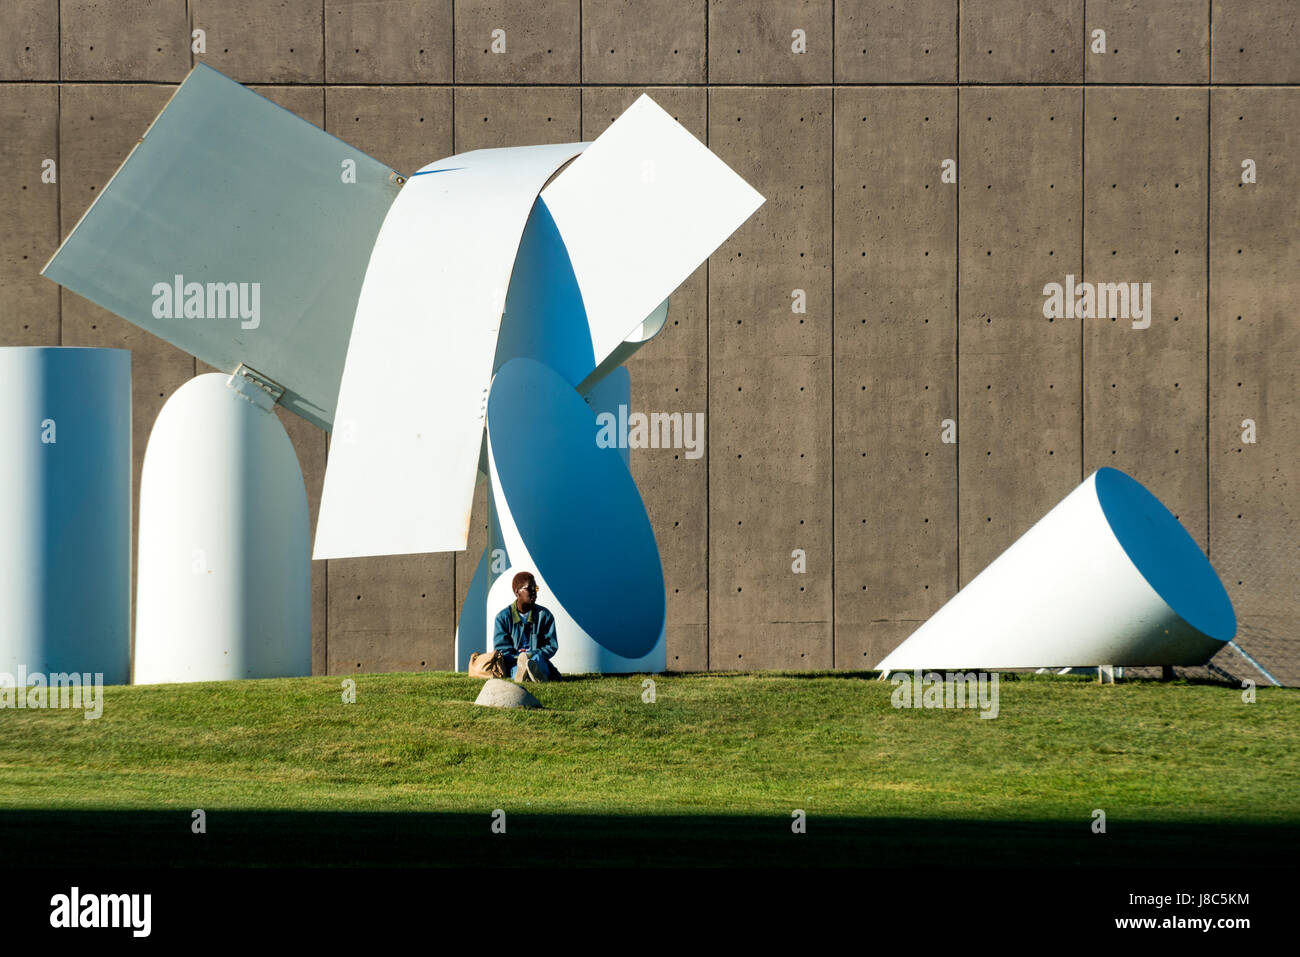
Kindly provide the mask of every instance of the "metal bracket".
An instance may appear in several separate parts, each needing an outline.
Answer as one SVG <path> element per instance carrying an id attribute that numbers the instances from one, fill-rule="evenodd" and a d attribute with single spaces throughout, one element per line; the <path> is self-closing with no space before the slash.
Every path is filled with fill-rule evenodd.
<path id="1" fill-rule="evenodd" d="M 241 396 L 265 411 L 271 411 L 284 395 L 284 387 L 268 377 L 241 363 L 228 379 L 226 384 Z"/>

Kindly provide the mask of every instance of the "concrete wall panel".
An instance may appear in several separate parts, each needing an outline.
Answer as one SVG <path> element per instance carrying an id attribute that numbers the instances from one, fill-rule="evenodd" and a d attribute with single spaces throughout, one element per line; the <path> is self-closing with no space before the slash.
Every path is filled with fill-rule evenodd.
<path id="1" fill-rule="evenodd" d="M 582 0 L 582 78 L 584 83 L 703 83 L 706 78 L 706 5 L 700 0 Z"/>
<path id="2" fill-rule="evenodd" d="M 794 670 L 824 670 L 830 667 L 831 649 L 831 635 L 830 622 L 794 622 L 752 623 L 729 618 L 724 620 L 715 619 L 710 628 L 710 671 Z"/>
<path id="3" fill-rule="evenodd" d="M 177 82 L 184 78 L 191 66 L 191 31 L 186 5 L 176 0 L 62 0 L 60 24 L 61 78 L 73 81 L 132 81 Z"/>
<path id="4" fill-rule="evenodd" d="M 1293 0 L 1221 0 L 1212 4 L 1212 82 L 1236 84 L 1263 83 L 1300 83 L 1300 58 L 1296 52 L 1300 44 L 1300 12 Z"/>
<path id="5" fill-rule="evenodd" d="M 4 87 L 4 96 L 0 101 L 0 165 L 6 172 L 0 205 L 0 345 L 59 345 L 59 287 L 38 273 L 59 245 L 59 183 L 43 182 L 43 161 L 58 158 L 59 87 L 53 84 L 14 84 Z"/>
<path id="6" fill-rule="evenodd" d="M 193 28 L 206 30 L 206 53 L 194 55 L 197 62 L 203 62 L 242 83 L 322 83 L 324 79 L 324 53 L 322 3 L 317 0 L 278 0 L 274 4 L 260 0 L 191 0 Z"/>
<path id="7" fill-rule="evenodd" d="M 1083 78 L 1085 49 L 1083 27 L 1083 0 L 1001 0 L 995 3 L 984 0 L 962 0 L 960 14 L 960 81 L 981 83 L 1079 83 Z"/>
<path id="8" fill-rule="evenodd" d="M 840 83 L 951 83 L 957 80 L 957 35 L 958 0 L 840 0 L 835 5 L 835 82 Z"/>
<path id="9" fill-rule="evenodd" d="M 942 442 L 943 420 L 956 418 L 956 247 L 957 186 L 941 182 L 942 162 L 957 155 L 957 96 L 953 88 L 889 88 L 842 89 L 836 93 L 835 198 L 835 634 L 837 666 L 871 668 L 957 589 L 957 494 L 956 445 Z"/>
<path id="10" fill-rule="evenodd" d="M 761 88 L 718 89 L 710 90 L 709 147 L 765 197 L 765 202 L 710 260 L 710 294 L 711 362 L 735 356 L 776 355 L 830 355 L 832 117 L 830 88 L 787 89 L 777 99 Z M 806 313 L 795 313 L 793 290 L 806 293 Z"/>
<path id="11" fill-rule="evenodd" d="M 367 87 L 330 86 L 326 93 L 326 130 L 405 175 L 453 153 L 452 87 L 401 86 Z"/>
<path id="12" fill-rule="evenodd" d="M 830 386 L 830 355 L 771 355 L 712 359 L 710 367 L 710 669 L 791 668 L 833 668 Z M 804 572 L 795 573 L 795 550 L 802 550 Z"/>
<path id="13" fill-rule="evenodd" d="M 508 0 L 455 0 L 455 78 L 457 83 L 578 83 L 580 78 L 581 58 L 581 0 L 554 0 L 546 4 L 522 4 Z"/>
<path id="14" fill-rule="evenodd" d="M 328 672 L 334 674 L 453 669 L 453 558 L 445 554 L 329 560 L 328 565 L 328 627 Z"/>
<path id="15" fill-rule="evenodd" d="M 459 153 L 476 149 L 579 141 L 581 128 L 581 97 L 578 87 L 545 87 L 513 88 L 460 86 L 454 92 L 454 150 Z"/>
<path id="16" fill-rule="evenodd" d="M 776 667 L 832 667 L 831 274 L 832 101 L 829 88 L 788 90 L 776 101 L 759 88 L 710 91 L 710 147 L 768 200 L 710 260 L 709 434 L 710 450 L 710 667 L 731 667 L 732 653 Z M 805 572 L 793 573 L 795 548 L 803 551 Z M 796 290 L 802 291 L 805 311 L 795 312 Z M 715 627 L 724 622 L 728 628 L 721 639 Z"/>
<path id="17" fill-rule="evenodd" d="M 324 91 L 322 86 L 277 86 L 251 85 L 250 89 L 314 125 L 323 129 L 325 121 L 324 106 Z"/>
<path id="18" fill-rule="evenodd" d="M 458 621 L 479 560 L 487 544 L 487 505 L 488 483 L 485 478 L 476 486 L 472 506 L 467 549 L 453 554 L 454 572 L 454 605 L 455 617 L 450 623 L 452 638 L 451 656 L 446 664 L 438 664 L 439 668 L 454 670 L 455 628 Z M 489 614 L 493 615 L 501 609 L 489 609 Z"/>
<path id="19" fill-rule="evenodd" d="M 1085 238 L 1083 279 L 1091 283 L 1151 283 L 1151 316 L 1140 320 L 1111 315 L 1082 320 L 1084 348 L 1084 474 L 1106 465 L 1122 469 L 1146 485 L 1178 518 L 1204 549 L 1207 535 L 1206 442 L 1206 151 L 1208 98 L 1205 90 L 1105 88 L 1086 90 Z M 1148 319 L 1150 328 L 1133 328 Z"/>
<path id="20" fill-rule="evenodd" d="M 1210 232 L 1210 555 L 1237 609 L 1240 643 L 1285 683 L 1300 684 L 1300 597 L 1295 586 L 1300 577 L 1300 448 L 1294 439 L 1300 429 L 1300 325 L 1295 316 L 1300 297 L 1300 140 L 1295 118 L 1300 111 L 1300 89 L 1215 89 L 1212 97 Z M 1255 160 L 1258 182 L 1242 184 L 1244 159 Z M 1255 443 L 1245 442 L 1247 418 L 1255 424 Z"/>
<path id="21" fill-rule="evenodd" d="M 1209 76 L 1209 0 L 1092 0 L 1087 6 L 1087 29 L 1089 48 L 1085 62 L 1087 82 L 1127 83 L 1207 83 Z M 1105 30 L 1106 48 L 1104 53 L 1091 50 L 1093 30 Z"/>
<path id="22" fill-rule="evenodd" d="M 709 82 L 726 84 L 769 83 L 830 83 L 833 77 L 833 0 L 709 0 L 708 59 Z M 796 31 L 802 31 L 802 37 L 795 37 Z"/>
<path id="23" fill-rule="evenodd" d="M 9 0 L 0 7 L 0 81 L 45 80 L 57 80 L 59 61 L 58 33 L 59 29 L 58 0 Z"/>
<path id="24" fill-rule="evenodd" d="M 964 585 L 1081 481 L 1080 328 L 1078 322 L 1044 318 L 1044 284 L 1064 281 L 1067 273 L 1078 275 L 1081 262 L 1081 89 L 1017 87 L 962 90 L 960 105 L 959 402 L 960 578 Z"/>
<path id="25" fill-rule="evenodd" d="M 325 0 L 325 78 L 327 83 L 451 83 L 453 76 L 452 19 L 452 0 L 333 0 Z"/>

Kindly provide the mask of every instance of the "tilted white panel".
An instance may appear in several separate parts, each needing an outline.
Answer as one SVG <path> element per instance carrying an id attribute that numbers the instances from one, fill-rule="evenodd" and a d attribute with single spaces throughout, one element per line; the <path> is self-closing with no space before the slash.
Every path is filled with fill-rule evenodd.
<path id="1" fill-rule="evenodd" d="M 598 365 L 764 202 L 764 198 L 649 97 L 644 94 L 541 193 L 564 241 L 582 294 Z"/>
<path id="2" fill-rule="evenodd" d="M 201 63 L 190 73 L 42 272 L 45 276 L 223 371 L 234 372 L 242 362 L 283 387 L 282 406 L 323 428 L 331 428 L 348 339 L 367 260 L 385 215 L 399 193 L 398 178 L 392 169 Z"/>

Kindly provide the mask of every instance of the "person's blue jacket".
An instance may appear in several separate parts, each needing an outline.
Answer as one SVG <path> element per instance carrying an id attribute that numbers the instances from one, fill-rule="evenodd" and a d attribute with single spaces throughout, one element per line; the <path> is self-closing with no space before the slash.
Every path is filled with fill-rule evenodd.
<path id="1" fill-rule="evenodd" d="M 503 656 L 508 671 L 513 669 L 520 654 L 526 651 L 532 661 L 545 661 L 553 674 L 557 674 L 550 660 L 558 649 L 555 621 L 551 611 L 535 603 L 524 616 L 517 610 L 517 602 L 513 602 L 496 615 L 494 631 L 494 649 Z"/>

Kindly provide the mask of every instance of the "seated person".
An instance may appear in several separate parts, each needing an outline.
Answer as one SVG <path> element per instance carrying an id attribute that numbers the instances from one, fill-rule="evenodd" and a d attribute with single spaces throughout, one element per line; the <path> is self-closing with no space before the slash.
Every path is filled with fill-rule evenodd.
<path id="1" fill-rule="evenodd" d="M 513 577 L 512 587 L 517 599 L 495 616 L 494 649 L 501 654 L 511 679 L 519 681 L 538 681 L 555 680 L 562 677 L 550 660 L 558 649 L 554 617 L 550 611 L 536 603 L 538 589 L 533 574 L 522 570 Z"/>

